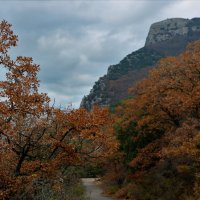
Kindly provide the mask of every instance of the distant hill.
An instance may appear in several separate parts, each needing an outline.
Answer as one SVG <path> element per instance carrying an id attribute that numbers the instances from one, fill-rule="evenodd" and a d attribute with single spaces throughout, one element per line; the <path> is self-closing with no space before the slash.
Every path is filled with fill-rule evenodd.
<path id="1" fill-rule="evenodd" d="M 131 53 L 121 60 L 119 64 L 109 66 L 108 69 L 107 74 L 100 78 L 94 85 L 92 89 L 89 94 L 82 99 L 81 106 L 89 110 L 90 110 L 93 104 L 97 104 L 101 106 L 105 106 L 115 104 L 121 100 L 129 97 L 128 88 L 133 85 L 137 81 L 143 79 L 147 74 L 149 69 L 153 67 L 158 60 L 164 57 L 176 55 L 183 51 L 188 43 L 195 40 L 200 39 L 200 18 L 187 19 L 179 18 L 174 18 L 170 19 L 167 19 L 163 21 L 157 22 L 151 25 L 146 41 L 145 46 L 138 50 Z"/>

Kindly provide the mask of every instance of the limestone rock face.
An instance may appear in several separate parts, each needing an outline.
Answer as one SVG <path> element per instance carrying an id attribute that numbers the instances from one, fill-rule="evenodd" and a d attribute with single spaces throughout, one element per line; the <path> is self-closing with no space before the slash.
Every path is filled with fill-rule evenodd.
<path id="1" fill-rule="evenodd" d="M 184 50 L 188 43 L 195 40 L 200 39 L 200 18 L 187 19 L 179 18 L 174 18 L 170 19 L 167 19 L 163 21 L 157 22 L 151 25 L 144 47 L 128 55 L 123 59 L 121 60 L 119 64 L 109 66 L 107 74 L 100 78 L 94 85 L 89 95 L 86 96 L 82 99 L 81 106 L 91 111 L 92 105 L 97 104 L 101 106 L 113 105 L 117 103 L 121 100 L 129 97 L 128 88 L 133 85 L 137 81 L 143 79 L 147 74 L 149 69 L 153 67 L 159 59 L 168 56 L 172 56 L 176 55 L 180 53 Z"/>
<path id="2" fill-rule="evenodd" d="M 105 106 L 117 103 L 120 100 L 129 97 L 128 88 L 131 86 L 138 80 L 144 78 L 147 73 L 148 69 L 156 63 L 162 56 L 161 54 L 153 50 L 144 47 L 128 55 L 118 64 L 109 66 L 108 69 L 107 74 L 102 77 L 96 82 L 91 90 L 89 95 L 85 96 L 82 100 L 80 106 L 85 108 L 91 111 L 92 105 L 96 104 L 101 106 Z"/>
<path id="3" fill-rule="evenodd" d="M 179 35 L 187 35 L 189 30 L 189 28 L 187 25 L 189 21 L 188 19 L 176 18 L 172 18 L 174 19 L 169 19 L 159 22 L 155 23 L 151 25 L 149 33 L 146 40 L 145 46 L 151 45 L 156 43 L 159 42 L 169 40 L 173 38 L 174 36 Z"/>
<path id="4" fill-rule="evenodd" d="M 186 45 L 190 42 L 196 40 L 200 38 L 200 18 L 187 19 L 179 18 L 174 18 L 170 19 L 167 19 L 163 21 L 157 22 L 151 25 L 146 41 L 145 46 L 149 48 L 155 49 L 160 52 L 161 52 L 166 56 L 172 55 L 176 55 L 183 51 Z"/>
<path id="5" fill-rule="evenodd" d="M 87 110 L 91 110 L 92 106 L 93 105 L 95 104 L 103 106 L 105 105 L 109 105 L 110 103 L 110 99 L 107 90 L 108 82 L 106 74 L 104 77 L 100 77 L 98 81 L 96 82 L 95 83 L 88 96 L 83 97 L 80 107 L 83 107 L 87 109 Z"/>

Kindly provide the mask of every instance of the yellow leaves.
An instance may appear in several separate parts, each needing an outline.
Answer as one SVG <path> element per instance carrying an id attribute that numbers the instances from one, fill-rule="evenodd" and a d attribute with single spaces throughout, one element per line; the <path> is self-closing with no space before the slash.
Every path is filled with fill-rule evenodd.
<path id="1" fill-rule="evenodd" d="M 37 174 L 33 173 L 35 174 L 30 175 L 33 177 L 37 177 Z"/>
<path id="2" fill-rule="evenodd" d="M 60 182 L 56 181 L 56 183 L 55 181 L 52 187 L 53 190 L 57 192 L 61 192 L 63 188 L 63 187 Z"/>
<path id="3" fill-rule="evenodd" d="M 187 173 L 191 170 L 189 166 L 187 165 L 180 165 L 176 166 L 177 171 L 180 173 Z"/>

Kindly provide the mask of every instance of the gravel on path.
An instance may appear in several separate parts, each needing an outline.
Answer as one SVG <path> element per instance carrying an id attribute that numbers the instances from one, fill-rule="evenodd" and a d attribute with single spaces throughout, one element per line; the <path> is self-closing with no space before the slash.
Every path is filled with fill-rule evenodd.
<path id="1" fill-rule="evenodd" d="M 82 178 L 82 181 L 84 186 L 86 190 L 86 195 L 88 199 L 89 200 L 112 200 L 112 198 L 108 197 L 104 195 L 103 196 L 103 192 L 99 185 L 99 181 L 96 180 L 98 179 L 92 178 Z"/>

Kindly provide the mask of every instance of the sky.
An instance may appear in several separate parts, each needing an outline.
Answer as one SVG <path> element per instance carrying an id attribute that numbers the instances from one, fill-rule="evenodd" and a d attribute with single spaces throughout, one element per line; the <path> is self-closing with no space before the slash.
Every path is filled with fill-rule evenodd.
<path id="1" fill-rule="evenodd" d="M 200 0 L 99 0 L 33 0 L 0 0 L 0 18 L 5 20 L 12 24 L 14 32 L 18 35 L 19 39 L 18 46 L 10 51 L 12 56 L 24 56 L 33 57 L 34 63 L 40 64 L 39 80 L 40 78 L 40 91 L 45 92 L 56 102 L 56 106 L 66 107 L 72 104 L 75 108 L 79 107 L 81 99 L 88 94 L 95 82 L 102 76 L 107 73 L 107 69 L 109 65 L 117 64 L 121 60 L 128 54 L 144 46 L 145 40 L 151 24 L 169 18 L 178 17 L 187 18 L 200 17 L 199 9 L 200 5 Z M 0 79 L 3 79 L 4 71 L 0 68 Z"/>

